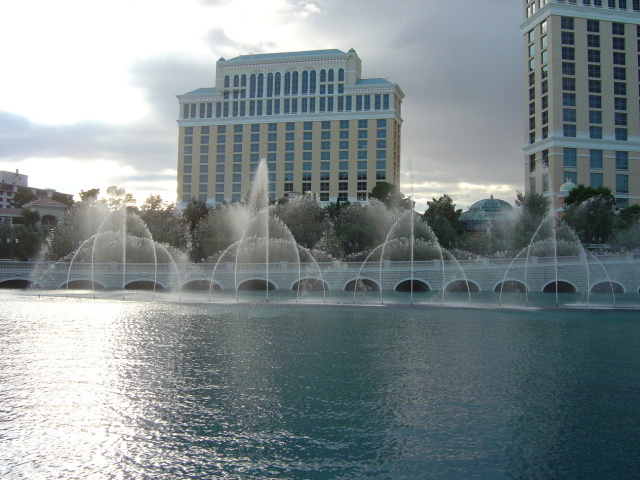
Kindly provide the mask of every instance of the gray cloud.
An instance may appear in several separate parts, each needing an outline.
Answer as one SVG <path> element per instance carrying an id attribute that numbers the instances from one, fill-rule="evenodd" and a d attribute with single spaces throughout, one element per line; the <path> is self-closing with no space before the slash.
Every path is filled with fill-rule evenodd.
<path id="1" fill-rule="evenodd" d="M 140 88 L 149 107 L 159 116 L 158 120 L 166 127 L 174 129 L 175 121 L 178 117 L 179 109 L 176 95 L 186 93 L 197 88 L 214 85 L 215 73 L 215 63 L 217 59 L 212 58 L 208 61 L 184 55 L 174 53 L 163 56 L 147 58 L 138 62 L 131 67 L 130 72 L 132 84 Z"/>
<path id="2" fill-rule="evenodd" d="M 522 6 L 510 0 L 495 0 L 480 5 L 474 0 L 457 0 L 453 9 L 451 4 L 410 0 L 391 2 L 383 0 L 328 1 L 322 8 L 322 13 L 308 18 L 308 36 L 321 38 L 327 48 L 356 49 L 363 63 L 363 77 L 384 77 L 399 84 L 406 95 L 403 105 L 403 172 L 408 168 L 406 158 L 411 156 L 414 182 L 444 184 L 450 189 L 463 182 L 489 185 L 506 184 L 522 189 L 522 67 L 520 34 L 518 28 Z M 479 199 L 493 192 L 478 192 Z"/>
<path id="3" fill-rule="evenodd" d="M 410 159 L 413 181 L 423 195 L 451 194 L 461 206 L 495 192 L 464 193 L 457 185 L 463 182 L 484 185 L 506 184 L 522 190 L 522 67 L 520 31 L 521 5 L 511 0 L 494 0 L 479 5 L 477 0 L 457 0 L 455 4 L 421 0 L 319 0 L 314 2 L 292 1 L 291 22 L 296 22 L 304 37 L 292 37 L 284 44 L 275 44 L 268 30 L 259 44 L 243 44 L 221 27 L 212 28 L 202 39 L 212 52 L 209 60 L 175 52 L 140 60 L 130 68 L 131 83 L 139 88 L 151 112 L 151 117 L 129 125 L 112 125 L 94 122 L 57 126 L 35 124 L 23 117 L 0 112 L 0 158 L 18 159 L 30 156 L 83 158 L 122 158 L 147 178 L 162 169 L 175 167 L 177 143 L 176 119 L 179 111 L 176 95 L 214 84 L 215 62 L 221 55 L 227 58 L 243 53 L 260 53 L 281 50 L 302 50 L 308 45 L 318 48 L 356 49 L 361 57 L 364 77 L 385 77 L 401 86 L 406 95 L 403 107 L 402 170 L 407 179 Z M 300 16 L 308 2 L 317 6 L 310 15 Z M 202 4 L 215 7 L 228 1 L 201 0 Z"/>
<path id="4" fill-rule="evenodd" d="M 122 160 L 138 169 L 174 168 L 176 154 L 176 143 L 175 138 L 164 135 L 153 124 L 141 123 L 119 126 L 95 122 L 80 122 L 69 125 L 56 125 L 36 124 L 21 116 L 6 112 L 0 112 L 0 142 L 2 146 L 0 158 L 14 161 L 30 157 L 56 158 L 61 157 L 80 160 L 107 159 Z"/>

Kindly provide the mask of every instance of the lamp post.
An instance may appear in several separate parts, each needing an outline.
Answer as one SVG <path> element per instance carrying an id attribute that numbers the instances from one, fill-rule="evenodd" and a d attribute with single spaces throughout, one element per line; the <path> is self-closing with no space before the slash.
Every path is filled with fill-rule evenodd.
<path id="1" fill-rule="evenodd" d="M 18 243 L 19 243 L 19 239 L 17 238 L 7 238 L 7 244 L 10 245 L 11 245 L 11 254 L 12 260 L 15 260 L 15 248 Z"/>

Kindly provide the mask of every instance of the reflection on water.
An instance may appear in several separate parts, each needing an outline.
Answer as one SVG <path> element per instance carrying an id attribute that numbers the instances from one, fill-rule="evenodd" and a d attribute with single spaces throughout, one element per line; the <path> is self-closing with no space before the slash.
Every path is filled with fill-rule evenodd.
<path id="1" fill-rule="evenodd" d="M 112 299 L 40 297 L 1 291 L 3 310 L 0 316 L 0 477 L 14 479 L 88 478 L 379 479 L 633 478 L 640 469 L 640 372 L 640 323 L 635 312 L 592 310 L 527 311 L 396 306 L 217 304 L 140 299 L 114 294 Z"/>

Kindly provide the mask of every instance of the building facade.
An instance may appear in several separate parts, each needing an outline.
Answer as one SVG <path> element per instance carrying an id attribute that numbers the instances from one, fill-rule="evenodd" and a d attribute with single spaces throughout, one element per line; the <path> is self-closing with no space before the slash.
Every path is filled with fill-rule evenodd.
<path id="1" fill-rule="evenodd" d="M 568 182 L 594 187 L 608 186 L 616 197 L 619 208 L 640 202 L 640 106 L 639 102 L 640 0 L 524 0 L 525 19 L 521 26 L 524 42 L 526 91 L 525 178 L 525 191 L 541 193 L 554 198 L 562 185 Z"/>
<path id="2" fill-rule="evenodd" d="M 261 160 L 267 161 L 269 195 L 273 200 L 309 192 L 315 193 L 320 201 L 354 201 L 365 198 L 378 182 L 389 182 L 399 187 L 401 126 L 401 105 L 404 94 L 398 85 L 381 78 L 361 79 L 361 61 L 353 49 L 348 52 L 329 50 L 239 56 L 228 60 L 221 58 L 216 64 L 215 87 L 201 88 L 177 97 L 180 104 L 179 120 L 178 199 L 183 205 L 193 197 L 211 204 L 244 200 Z"/>

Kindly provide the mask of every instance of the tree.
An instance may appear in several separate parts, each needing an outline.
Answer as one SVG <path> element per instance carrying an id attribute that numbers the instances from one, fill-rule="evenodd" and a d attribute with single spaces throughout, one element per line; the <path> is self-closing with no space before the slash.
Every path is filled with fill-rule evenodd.
<path id="1" fill-rule="evenodd" d="M 330 221 L 326 209 L 321 206 L 315 199 L 308 195 L 304 195 L 302 198 L 277 205 L 275 209 L 275 215 L 279 217 L 289 229 L 294 237 L 297 243 L 308 248 L 313 248 L 316 244 L 330 228 Z"/>
<path id="2" fill-rule="evenodd" d="M 618 217 L 617 228 L 622 229 L 627 228 L 640 221 L 640 204 L 635 204 L 622 209 L 619 213 Z"/>
<path id="3" fill-rule="evenodd" d="M 91 201 L 97 201 L 100 192 L 100 188 L 94 188 L 86 191 L 82 190 L 81 189 L 80 196 L 82 202 Z"/>
<path id="4" fill-rule="evenodd" d="M 458 219 L 462 212 L 461 208 L 456 210 L 455 205 L 448 194 L 445 194 L 438 199 L 434 198 L 426 203 L 428 206 L 422 218 L 430 227 L 441 245 L 448 247 L 454 244 L 458 235 L 462 229 Z"/>
<path id="5" fill-rule="evenodd" d="M 199 221 L 206 217 L 209 212 L 209 208 L 206 202 L 196 199 L 192 197 L 189 201 L 186 206 L 182 211 L 182 215 L 187 221 L 191 232 L 194 231 Z"/>
<path id="6" fill-rule="evenodd" d="M 514 249 L 519 250 L 529 245 L 543 220 L 548 216 L 550 209 L 550 205 L 548 199 L 541 194 L 533 192 L 524 195 L 518 190 L 515 204 L 522 209 L 520 218 L 516 224 L 514 231 L 513 242 Z"/>
<path id="7" fill-rule="evenodd" d="M 574 204 L 580 204 L 591 198 L 598 196 L 611 197 L 609 198 L 615 199 L 609 187 L 601 187 L 595 188 L 581 184 L 573 188 L 564 200 L 564 205 L 566 206 Z"/>
<path id="8" fill-rule="evenodd" d="M 51 198 L 56 201 L 64 204 L 68 206 L 71 206 L 74 202 L 73 200 L 68 197 L 68 196 L 58 192 L 53 192 L 52 196 Z"/>
<path id="9" fill-rule="evenodd" d="M 22 208 L 24 204 L 28 203 L 38 198 L 33 192 L 32 190 L 26 187 L 19 186 L 10 204 L 14 208 Z"/>
<path id="10" fill-rule="evenodd" d="M 186 249 L 188 242 L 188 227 L 186 219 L 176 211 L 175 204 L 163 201 L 160 195 L 155 194 L 150 194 L 141 206 L 138 214 L 146 225 L 154 241 L 166 244 L 179 249 Z"/>
<path id="11" fill-rule="evenodd" d="M 566 222 L 576 233 L 579 237 L 582 243 L 606 243 L 613 230 L 615 219 L 615 198 L 609 193 L 591 197 L 580 203 L 574 202 L 565 208 L 565 214 L 563 218 Z"/>
<path id="12" fill-rule="evenodd" d="M 119 188 L 116 186 L 109 186 L 107 189 L 107 193 L 109 197 L 106 199 L 106 203 L 110 210 L 114 211 L 124 207 L 130 208 L 135 206 L 136 201 L 131 194 L 126 192 L 124 188 Z"/>
<path id="13" fill-rule="evenodd" d="M 31 210 L 28 208 L 23 208 L 21 212 L 23 219 L 24 225 L 36 228 L 38 223 L 41 219 L 39 212 L 36 210 Z"/>
<path id="14" fill-rule="evenodd" d="M 369 198 L 373 198 L 378 200 L 384 204 L 389 208 L 397 208 L 406 209 L 413 208 L 413 203 L 410 198 L 405 197 L 404 194 L 400 193 L 395 185 L 385 182 L 379 182 L 372 190 L 369 194 Z"/>

